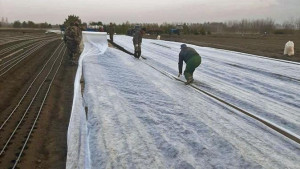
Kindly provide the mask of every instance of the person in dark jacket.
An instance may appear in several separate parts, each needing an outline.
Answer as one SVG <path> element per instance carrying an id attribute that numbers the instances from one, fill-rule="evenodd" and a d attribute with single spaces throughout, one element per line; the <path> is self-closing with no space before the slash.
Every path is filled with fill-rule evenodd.
<path id="1" fill-rule="evenodd" d="M 135 34 L 133 36 L 134 51 L 134 55 L 137 59 L 138 58 L 141 56 L 141 48 L 142 38 L 145 33 L 146 29 L 144 28 L 140 29 L 142 30 L 136 30 Z"/>
<path id="2" fill-rule="evenodd" d="M 77 21 L 75 22 L 70 23 L 70 26 L 65 30 L 64 39 L 65 42 L 67 47 L 70 59 L 70 62 L 73 64 L 77 64 L 77 57 L 79 46 L 81 39 L 81 31 L 79 27 L 79 23 Z"/>
<path id="3" fill-rule="evenodd" d="M 110 40 L 113 42 L 113 37 L 115 32 L 115 28 L 113 24 L 111 23 L 110 22 L 109 29 Z"/>
<path id="4" fill-rule="evenodd" d="M 179 78 L 181 74 L 182 76 L 182 72 L 183 60 L 186 64 L 186 67 L 184 71 L 184 75 L 187 82 L 185 82 L 185 84 L 189 84 L 193 82 L 194 81 L 193 77 L 193 73 L 197 67 L 201 64 L 201 57 L 196 51 L 196 50 L 190 47 L 186 47 L 188 46 L 186 44 L 182 44 L 181 47 L 181 51 L 179 54 L 179 59 L 178 66 L 179 72 L 178 76 Z"/>

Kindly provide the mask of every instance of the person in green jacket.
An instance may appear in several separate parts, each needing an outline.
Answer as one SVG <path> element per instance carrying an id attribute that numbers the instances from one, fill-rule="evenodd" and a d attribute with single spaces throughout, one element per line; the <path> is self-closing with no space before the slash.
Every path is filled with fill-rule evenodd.
<path id="1" fill-rule="evenodd" d="M 185 82 L 185 84 L 189 84 L 193 82 L 194 81 L 193 76 L 193 74 L 195 70 L 201 63 L 201 57 L 196 51 L 196 50 L 190 47 L 186 47 L 188 46 L 186 44 L 182 44 L 181 47 L 181 51 L 179 54 L 179 59 L 178 66 L 179 72 L 178 76 L 179 78 L 182 74 L 182 72 L 183 60 L 186 64 L 186 67 L 184 71 L 184 75 L 187 82 Z"/>
<path id="2" fill-rule="evenodd" d="M 113 24 L 111 23 L 110 22 L 109 29 L 110 40 L 113 42 L 113 37 L 115 32 L 115 28 Z"/>
<path id="3" fill-rule="evenodd" d="M 71 22 L 69 27 L 65 30 L 64 39 L 65 42 L 67 47 L 70 59 L 70 61 L 72 65 L 76 65 L 78 61 L 79 46 L 81 39 L 81 31 L 79 27 L 79 22 L 77 21 L 73 22 Z"/>
<path id="4" fill-rule="evenodd" d="M 141 55 L 141 48 L 142 38 L 145 33 L 146 29 L 147 28 L 143 28 L 139 30 L 134 30 L 136 31 L 134 35 L 133 36 L 134 52 L 134 57 L 139 58 Z"/>

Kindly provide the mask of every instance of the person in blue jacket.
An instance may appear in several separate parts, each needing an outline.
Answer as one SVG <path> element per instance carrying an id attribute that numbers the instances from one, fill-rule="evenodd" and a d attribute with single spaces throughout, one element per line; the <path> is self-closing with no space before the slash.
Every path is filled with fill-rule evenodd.
<path id="1" fill-rule="evenodd" d="M 196 50 L 190 47 L 187 47 L 186 43 L 181 45 L 181 50 L 179 54 L 179 59 L 178 66 L 179 72 L 178 76 L 179 78 L 182 74 L 182 72 L 183 60 L 186 64 L 186 67 L 184 71 L 184 75 L 186 80 L 185 84 L 189 84 L 193 82 L 194 81 L 193 76 L 193 74 L 195 70 L 201 63 L 201 57 L 196 51 Z"/>

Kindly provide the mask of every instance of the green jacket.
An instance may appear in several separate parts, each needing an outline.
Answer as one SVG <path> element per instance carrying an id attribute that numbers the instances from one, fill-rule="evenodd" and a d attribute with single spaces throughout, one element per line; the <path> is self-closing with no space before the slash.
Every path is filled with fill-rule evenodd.
<path id="1" fill-rule="evenodd" d="M 69 27 L 65 30 L 64 39 L 66 42 L 71 41 L 73 41 L 77 43 L 80 43 L 81 39 L 81 31 L 79 27 L 75 26 L 71 26 Z"/>
<path id="2" fill-rule="evenodd" d="M 141 44 L 142 42 L 142 34 L 140 30 L 138 30 L 138 32 L 137 30 L 133 36 L 133 43 L 136 44 Z"/>
<path id="3" fill-rule="evenodd" d="M 110 25 L 109 28 L 109 33 L 110 35 L 114 35 L 115 31 L 115 27 L 112 25 Z"/>
<path id="4" fill-rule="evenodd" d="M 196 51 L 195 49 L 188 47 L 184 48 L 183 48 L 179 54 L 179 60 L 178 65 L 179 73 L 182 73 L 183 60 L 186 64 L 187 63 L 189 59 L 195 56 L 196 57 L 200 57 L 200 56 Z"/>

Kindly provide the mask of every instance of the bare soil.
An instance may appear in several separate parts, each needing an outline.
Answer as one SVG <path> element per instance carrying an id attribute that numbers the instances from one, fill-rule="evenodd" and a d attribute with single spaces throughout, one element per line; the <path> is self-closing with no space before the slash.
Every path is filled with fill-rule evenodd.
<path id="1" fill-rule="evenodd" d="M 54 81 L 44 106 L 39 120 L 28 145 L 28 149 L 24 152 L 18 167 L 27 169 L 44 168 L 61 169 L 65 168 L 67 151 L 67 132 L 73 98 L 73 83 L 77 67 L 69 64 L 67 53 L 64 56 L 64 61 Z M 30 57 L 10 71 L 6 76 L 0 78 L 0 99 L 1 97 L 0 106 L 0 110 L 2 114 L 7 110 L 16 105 L 22 95 L 27 88 L 29 84 L 38 72 L 57 46 L 62 41 L 58 40 L 58 41 L 53 42 L 36 52 Z M 35 34 L 36 33 L 40 33 L 40 31 L 31 31 L 25 30 L 29 33 Z M 4 166 L 0 162 L 0 168 L 7 168 L 10 166 Z M 13 36 L 16 31 L 6 32 Z M 11 43 L 12 45 L 16 43 Z"/>
<path id="2" fill-rule="evenodd" d="M 260 34 L 223 34 L 201 35 L 161 35 L 161 40 L 173 41 L 192 44 L 200 46 L 217 48 L 252 54 L 257 55 L 273 58 L 287 60 L 291 61 L 300 62 L 300 33 L 298 32 L 292 34 L 283 34 L 279 35 L 271 34 L 264 35 Z M 289 40 L 294 42 L 295 46 L 295 55 L 291 56 L 283 55 L 284 47 Z M 147 38 L 157 38 L 154 36 L 144 36 Z"/>
<path id="3" fill-rule="evenodd" d="M 67 133 L 69 121 L 73 98 L 73 87 L 76 70 L 77 66 L 70 66 L 67 57 L 65 57 L 63 66 L 61 68 L 55 80 L 47 100 L 43 109 L 43 114 L 40 119 L 34 134 L 33 135 L 32 140 L 21 164 L 22 168 L 26 168 L 55 169 L 61 169 L 65 168 L 66 164 L 67 150 Z"/>

